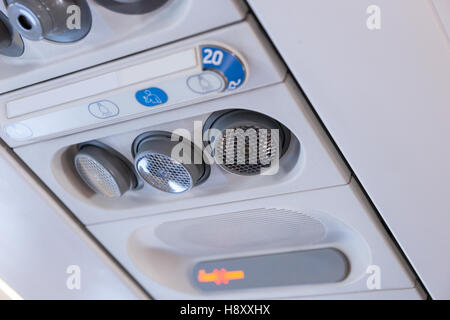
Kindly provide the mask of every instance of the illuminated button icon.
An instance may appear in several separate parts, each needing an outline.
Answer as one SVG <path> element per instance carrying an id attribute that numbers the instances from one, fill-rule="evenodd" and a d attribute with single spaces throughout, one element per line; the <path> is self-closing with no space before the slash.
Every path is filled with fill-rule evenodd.
<path id="1" fill-rule="evenodd" d="M 223 78 L 217 73 L 213 71 L 204 71 L 202 73 L 190 76 L 187 80 L 187 85 L 193 92 L 201 94 L 205 94 L 215 92 L 223 91 L 225 87 L 225 82 Z"/>
<path id="2" fill-rule="evenodd" d="M 163 104 L 167 102 L 168 101 L 168 97 L 167 95 L 162 89 L 154 87 L 152 87 L 136 92 L 136 98 L 139 103 L 147 107 L 151 107 Z"/>
<path id="3" fill-rule="evenodd" d="M 105 119 L 113 117 L 118 115 L 119 114 L 119 110 L 118 106 L 114 103 L 108 100 L 103 100 L 95 102 L 89 104 L 88 109 L 91 114 L 95 117 L 99 119 Z"/>
<path id="4" fill-rule="evenodd" d="M 232 271 L 227 271 L 227 270 L 223 268 L 219 270 L 218 269 L 214 269 L 212 273 L 208 273 L 203 269 L 199 270 L 198 277 L 198 281 L 202 283 L 214 282 L 218 285 L 224 284 L 228 284 L 230 280 L 235 280 L 244 279 L 245 277 L 244 271 L 240 270 Z"/>

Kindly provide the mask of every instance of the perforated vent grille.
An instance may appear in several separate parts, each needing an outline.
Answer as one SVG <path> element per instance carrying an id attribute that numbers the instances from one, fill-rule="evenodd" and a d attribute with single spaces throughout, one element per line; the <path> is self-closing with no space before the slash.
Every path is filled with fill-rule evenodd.
<path id="1" fill-rule="evenodd" d="M 90 157 L 86 156 L 78 156 L 75 160 L 75 166 L 78 173 L 85 183 L 94 191 L 102 194 L 109 197 L 119 197 L 121 194 L 120 189 L 116 182 L 114 178 L 101 164 L 94 159 Z"/>
<path id="2" fill-rule="evenodd" d="M 272 249 L 308 245 L 316 243 L 324 239 L 326 232 L 325 228 L 321 222 L 307 215 L 289 210 L 277 209 L 256 209 L 200 218 L 163 223 L 155 229 L 155 233 L 159 239 L 176 250 L 188 254 L 213 254 L 264 249 Z"/>
<path id="3" fill-rule="evenodd" d="M 272 137 L 272 131 L 254 126 L 243 126 L 230 130 L 225 130 L 222 134 L 222 138 L 216 147 L 215 152 L 215 157 L 225 170 L 241 175 L 255 175 L 261 173 L 261 170 L 270 166 L 273 160 L 280 154 L 274 151 L 279 149 L 278 137 Z"/>
<path id="4" fill-rule="evenodd" d="M 156 153 L 146 153 L 137 159 L 137 169 L 141 177 L 147 182 L 157 188 L 166 192 L 177 193 L 184 192 L 190 189 L 193 185 L 193 181 L 190 173 L 183 165 L 171 158 L 165 155 Z"/>

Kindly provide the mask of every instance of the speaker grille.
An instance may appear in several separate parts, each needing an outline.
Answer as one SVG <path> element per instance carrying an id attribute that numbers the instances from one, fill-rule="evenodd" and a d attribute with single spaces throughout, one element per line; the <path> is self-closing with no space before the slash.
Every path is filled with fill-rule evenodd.
<path id="1" fill-rule="evenodd" d="M 260 174 L 262 169 L 269 167 L 278 154 L 272 151 L 279 147 L 277 139 L 272 139 L 271 130 L 269 130 L 254 126 L 243 126 L 231 129 L 232 135 L 227 134 L 228 129 L 222 132 L 222 139 L 215 150 L 215 155 L 216 159 L 221 160 L 221 166 L 227 171 L 241 175 L 253 175 Z"/>
<path id="2" fill-rule="evenodd" d="M 83 180 L 90 188 L 96 192 L 104 195 L 110 197 L 117 197 L 121 195 L 120 189 L 116 181 L 109 171 L 101 164 L 94 159 L 90 157 L 82 155 L 84 156 L 78 156 L 75 160 L 75 166 L 78 173 Z"/>
<path id="3" fill-rule="evenodd" d="M 156 228 L 155 233 L 159 239 L 176 250 L 188 254 L 196 255 L 207 254 L 217 254 L 266 249 L 273 249 L 308 245 L 316 243 L 324 239 L 326 232 L 324 225 L 316 219 L 302 213 L 280 209 L 254 209 L 246 211 L 236 212 L 206 217 L 168 222 L 162 224 Z"/>

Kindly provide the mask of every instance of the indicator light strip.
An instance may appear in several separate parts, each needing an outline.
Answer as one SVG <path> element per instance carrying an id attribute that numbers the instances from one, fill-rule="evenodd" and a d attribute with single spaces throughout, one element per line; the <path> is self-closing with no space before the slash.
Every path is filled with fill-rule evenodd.
<path id="1" fill-rule="evenodd" d="M 235 280 L 244 279 L 245 275 L 243 270 L 227 271 L 227 270 L 223 268 L 221 269 L 214 269 L 212 273 L 208 273 L 203 269 L 199 270 L 198 275 L 198 281 L 202 283 L 208 283 L 213 282 L 217 284 L 215 285 L 228 284 L 230 280 Z"/>

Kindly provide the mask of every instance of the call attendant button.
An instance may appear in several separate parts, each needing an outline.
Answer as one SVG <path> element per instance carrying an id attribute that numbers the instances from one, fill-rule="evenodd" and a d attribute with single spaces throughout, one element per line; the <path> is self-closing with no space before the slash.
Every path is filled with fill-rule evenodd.
<path id="1" fill-rule="evenodd" d="M 136 93 L 136 98 L 139 103 L 147 107 L 151 107 L 163 104 L 167 102 L 168 101 L 168 97 L 166 93 L 161 89 L 154 87 L 153 87 L 141 90 Z"/>

